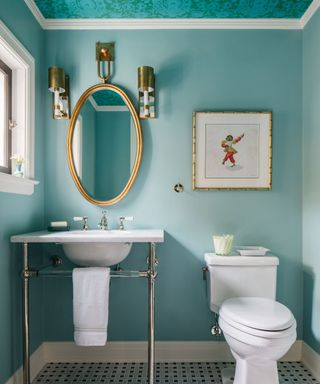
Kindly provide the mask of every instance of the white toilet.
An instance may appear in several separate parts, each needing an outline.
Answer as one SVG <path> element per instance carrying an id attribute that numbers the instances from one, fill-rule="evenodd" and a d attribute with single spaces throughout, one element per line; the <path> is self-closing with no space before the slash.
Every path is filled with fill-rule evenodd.
<path id="1" fill-rule="evenodd" d="M 205 258 L 208 270 L 208 295 L 210 309 L 219 315 L 219 325 L 236 361 L 236 367 L 234 379 L 234 384 L 278 384 L 277 360 L 281 358 L 289 349 L 296 339 L 296 322 L 290 310 L 275 300 L 276 292 L 276 274 L 279 261 L 277 257 L 269 256 L 257 256 L 253 257 L 239 256 L 217 256 L 212 253 L 206 253 Z"/>

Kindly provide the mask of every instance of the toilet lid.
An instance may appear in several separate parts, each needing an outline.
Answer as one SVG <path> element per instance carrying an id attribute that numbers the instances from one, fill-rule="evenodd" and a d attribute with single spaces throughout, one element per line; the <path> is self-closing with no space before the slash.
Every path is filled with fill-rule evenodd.
<path id="1" fill-rule="evenodd" d="M 230 319 L 235 322 L 250 328 L 269 331 L 280 331 L 289 328 L 295 321 L 293 316 L 290 310 L 282 304 L 271 299 L 251 297 L 240 297 L 226 300 L 223 303 L 220 310 L 220 315 L 227 320 Z"/>

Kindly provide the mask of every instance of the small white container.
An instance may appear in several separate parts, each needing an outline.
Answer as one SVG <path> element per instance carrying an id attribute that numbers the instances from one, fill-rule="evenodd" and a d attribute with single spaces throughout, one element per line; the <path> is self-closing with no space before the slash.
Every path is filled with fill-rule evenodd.
<path id="1" fill-rule="evenodd" d="M 242 247 L 237 247 L 237 250 L 241 256 L 264 256 L 269 250 L 269 249 L 259 246 L 246 246 Z"/>
<path id="2" fill-rule="evenodd" d="M 217 255 L 228 255 L 231 253 L 234 236 L 229 234 L 230 235 L 214 235 L 213 238 L 213 242 L 216 256 Z"/>

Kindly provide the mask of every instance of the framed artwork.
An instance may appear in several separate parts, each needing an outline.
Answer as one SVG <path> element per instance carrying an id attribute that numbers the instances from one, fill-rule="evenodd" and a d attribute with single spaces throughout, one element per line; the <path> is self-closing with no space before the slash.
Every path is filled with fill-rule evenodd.
<path id="1" fill-rule="evenodd" d="M 247 190 L 270 190 L 272 186 L 272 112 L 193 112 L 193 189 L 200 190 L 222 189 Z"/>

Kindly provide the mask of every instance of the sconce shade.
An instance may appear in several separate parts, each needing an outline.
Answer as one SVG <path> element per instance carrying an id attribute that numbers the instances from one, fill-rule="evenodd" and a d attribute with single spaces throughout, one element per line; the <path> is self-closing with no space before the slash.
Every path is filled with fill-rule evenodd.
<path id="1" fill-rule="evenodd" d="M 143 119 L 155 118 L 155 82 L 154 69 L 149 66 L 139 66 L 138 69 L 138 81 L 139 103 L 139 117 Z"/>
<path id="2" fill-rule="evenodd" d="M 152 67 L 148 66 L 140 66 L 138 69 L 138 88 L 139 92 L 147 91 L 151 93 L 154 89 L 155 78 L 154 75 L 154 70 Z"/>
<path id="3" fill-rule="evenodd" d="M 48 73 L 48 87 L 51 92 L 57 91 L 61 93 L 65 92 L 65 76 L 64 69 L 62 68 L 56 67 L 54 66 L 49 68 Z"/>
<path id="4" fill-rule="evenodd" d="M 64 99 L 68 98 L 69 96 L 70 90 L 69 92 L 70 87 L 69 82 L 69 76 L 67 75 L 65 75 L 65 89 L 63 93 L 61 93 L 61 97 Z"/>
<path id="5" fill-rule="evenodd" d="M 48 83 L 49 91 L 53 92 L 52 99 L 52 106 L 53 118 L 58 120 L 65 119 L 69 119 L 70 115 L 70 107 L 69 84 L 69 76 L 65 75 L 64 69 L 54 66 L 49 68 L 48 73 Z"/>

